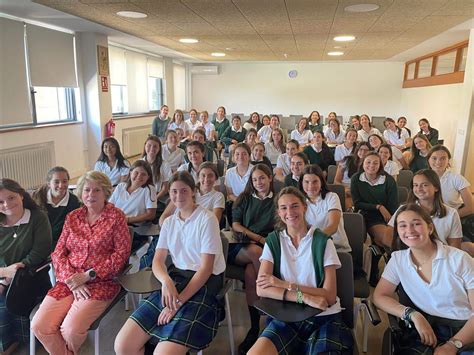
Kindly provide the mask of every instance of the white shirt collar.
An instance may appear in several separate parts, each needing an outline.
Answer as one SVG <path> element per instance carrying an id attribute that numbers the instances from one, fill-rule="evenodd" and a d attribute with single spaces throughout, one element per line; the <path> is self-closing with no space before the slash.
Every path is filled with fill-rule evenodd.
<path id="1" fill-rule="evenodd" d="M 267 195 L 262 198 L 261 198 L 255 193 L 252 194 L 253 197 L 260 200 L 264 200 L 270 198 L 270 199 L 273 198 L 273 193 L 271 190 Z"/>
<path id="2" fill-rule="evenodd" d="M 231 128 L 231 130 L 235 132 L 240 133 L 242 132 L 242 126 L 238 129 L 240 130 L 236 130 L 233 125 Z"/>
<path id="3" fill-rule="evenodd" d="M 302 240 L 308 237 L 310 237 L 314 234 L 315 226 L 311 226 L 306 234 L 302 239 Z M 288 233 L 286 229 L 286 228 L 281 232 L 283 237 L 286 238 L 291 239 L 291 238 Z"/>
<path id="4" fill-rule="evenodd" d="M 318 153 L 322 151 L 322 146 L 319 150 L 315 145 L 316 144 L 311 144 L 311 148 L 312 147 L 314 151 Z"/>
<path id="5" fill-rule="evenodd" d="M 226 118 L 227 117 L 223 117 L 220 121 L 218 117 L 216 117 L 216 121 L 220 123 L 222 123 Z"/>
<path id="6" fill-rule="evenodd" d="M 382 174 L 379 177 L 374 183 L 371 183 L 367 178 L 364 171 L 364 173 L 361 174 L 359 178 L 360 181 L 368 183 L 372 186 L 375 186 L 380 185 L 385 183 L 386 176 Z"/>
<path id="7" fill-rule="evenodd" d="M 23 215 L 13 226 L 17 226 L 23 224 L 28 224 L 31 216 L 31 211 L 25 207 Z"/>
<path id="8" fill-rule="evenodd" d="M 60 201 L 58 202 L 60 203 L 54 204 L 54 203 L 52 199 L 52 194 L 50 188 L 47 193 L 47 203 L 51 205 L 52 205 L 53 208 L 62 207 L 63 207 L 67 206 L 69 199 L 69 191 L 66 191 L 66 193 L 62 200 Z"/>

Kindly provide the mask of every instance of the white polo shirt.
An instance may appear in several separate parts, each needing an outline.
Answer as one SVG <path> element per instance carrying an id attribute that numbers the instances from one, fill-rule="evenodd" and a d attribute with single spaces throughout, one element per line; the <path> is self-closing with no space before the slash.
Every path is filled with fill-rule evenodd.
<path id="1" fill-rule="evenodd" d="M 220 192 L 213 189 L 211 191 L 203 195 L 201 194 L 199 190 L 196 193 L 196 203 L 197 203 L 202 206 L 208 210 L 212 212 L 214 208 L 220 208 L 224 209 L 225 207 L 225 199 L 224 195 Z"/>
<path id="2" fill-rule="evenodd" d="M 251 173 L 253 167 L 250 163 L 248 169 L 244 176 L 240 176 L 237 171 L 237 166 L 231 168 L 226 171 L 225 180 L 225 186 L 231 189 L 233 195 L 237 196 L 241 194 L 244 190 Z"/>
<path id="3" fill-rule="evenodd" d="M 339 197 L 336 193 L 328 192 L 323 200 L 321 194 L 313 204 L 308 198 L 307 203 L 308 207 L 305 216 L 307 223 L 322 230 L 326 228 L 329 222 L 327 215 L 328 211 L 335 210 L 341 212 L 341 217 L 338 224 L 337 231 L 331 236 L 338 251 L 349 252 L 352 250 L 349 243 L 344 227 L 344 222 L 343 222 L 341 205 Z"/>
<path id="4" fill-rule="evenodd" d="M 343 174 L 342 183 L 348 186 L 350 186 L 351 182 L 351 178 L 348 175 L 348 171 L 349 173 L 346 162 L 343 159 L 340 163 L 341 170 L 342 168 L 343 170 Z"/>
<path id="5" fill-rule="evenodd" d="M 126 216 L 133 217 L 146 212 L 146 209 L 157 208 L 156 191 L 155 187 L 151 185 L 145 187 L 141 187 L 130 193 L 127 191 L 126 182 L 118 184 L 108 202 L 112 203 L 124 212 Z"/>
<path id="6" fill-rule="evenodd" d="M 48 189 L 46 197 L 47 199 L 47 204 L 51 205 L 54 208 L 62 207 L 66 207 L 68 205 L 70 194 L 69 190 L 66 190 L 65 196 L 56 204 L 55 205 L 52 199 L 52 194 L 51 189 Z"/>
<path id="7" fill-rule="evenodd" d="M 393 131 L 389 129 L 386 129 L 383 134 L 384 137 L 387 142 L 388 143 L 392 145 L 404 145 L 409 137 L 408 131 L 405 130 L 407 129 L 401 129 L 400 138 L 398 136 L 398 130 Z"/>
<path id="8" fill-rule="evenodd" d="M 201 121 L 200 120 L 196 120 L 196 123 L 191 123 L 193 122 L 189 119 L 185 121 L 188 133 L 192 133 L 193 132 L 198 128 L 203 126 Z"/>
<path id="9" fill-rule="evenodd" d="M 432 220 L 438 235 L 441 241 L 445 244 L 447 244 L 447 238 L 463 238 L 462 227 L 459 215 L 456 209 L 452 208 L 445 204 L 446 212 L 447 212 L 445 217 L 441 218 L 437 215 L 431 216 Z M 394 227 L 395 223 L 395 218 L 400 207 L 392 216 L 388 224 L 389 226 Z"/>
<path id="10" fill-rule="evenodd" d="M 459 209 L 463 203 L 462 197 L 460 193 L 461 190 L 470 186 L 470 184 L 465 177 L 449 170 L 447 170 L 440 178 L 443 202 L 452 207 L 456 209 Z"/>
<path id="11" fill-rule="evenodd" d="M 367 142 L 370 135 L 375 134 L 380 135 L 378 136 L 382 137 L 382 135 L 380 131 L 377 128 L 373 127 L 372 127 L 369 132 L 366 132 L 364 129 L 360 129 L 358 132 L 358 137 L 357 141 L 362 141 Z"/>
<path id="12" fill-rule="evenodd" d="M 290 137 L 295 140 L 299 142 L 299 144 L 304 145 L 310 143 L 313 138 L 313 134 L 310 129 L 306 129 L 301 133 L 296 129 L 292 131 Z"/>
<path id="13" fill-rule="evenodd" d="M 269 142 L 268 142 L 266 143 L 265 144 L 265 155 L 270 161 L 273 165 L 277 164 L 278 158 L 278 157 L 284 153 L 284 149 L 283 152 L 276 147 L 275 146 L 273 143 Z"/>
<path id="14" fill-rule="evenodd" d="M 213 131 L 215 131 L 215 127 L 214 124 L 209 121 L 207 123 L 202 125 L 202 126 L 205 130 L 206 134 L 206 139 L 209 140 L 213 141 L 215 139 L 210 139 L 210 136 Z"/>
<path id="15" fill-rule="evenodd" d="M 281 168 L 283 171 L 283 175 L 285 176 L 291 173 L 291 161 L 290 157 L 287 153 L 283 153 L 278 157 L 276 167 Z"/>
<path id="16" fill-rule="evenodd" d="M 198 271 L 202 263 L 202 258 L 201 254 L 211 254 L 215 255 L 212 274 L 217 275 L 222 273 L 226 267 L 222 246 L 218 221 L 214 214 L 198 204 L 190 217 L 183 221 L 179 216 L 179 209 L 172 215 L 166 218 L 161 228 L 160 237 L 156 249 L 167 249 L 172 259 L 173 263 L 178 269 L 187 270 Z"/>
<path id="17" fill-rule="evenodd" d="M 272 129 L 269 124 L 268 126 L 263 126 L 258 132 L 258 136 L 260 137 L 260 141 L 264 143 L 266 143 L 270 140 L 271 132 L 272 134 Z"/>
<path id="18" fill-rule="evenodd" d="M 162 156 L 164 161 L 166 161 L 169 165 L 172 171 L 173 172 L 177 171 L 178 167 L 183 164 L 185 163 L 185 151 L 178 147 L 172 153 L 167 145 L 168 144 L 163 144 L 162 149 Z"/>
<path id="19" fill-rule="evenodd" d="M 308 232 L 301 240 L 297 250 L 292 242 L 290 237 L 285 230 L 279 233 L 281 247 L 280 272 L 282 280 L 310 287 L 317 287 L 315 275 L 311 245 L 315 227 L 311 227 Z M 326 246 L 323 263 L 324 267 L 335 265 L 337 270 L 341 265 L 337 252 L 332 240 L 328 240 Z M 336 303 L 317 316 L 324 316 L 339 313 L 341 310 L 339 298 L 338 297 Z M 273 254 L 266 243 L 259 261 L 265 260 L 274 263 Z"/>
<path id="20" fill-rule="evenodd" d="M 336 142 L 337 144 L 341 144 L 344 142 L 345 138 L 345 131 L 341 129 L 338 135 L 335 134 L 331 128 L 329 128 L 324 132 L 327 141 Z"/>
<path id="21" fill-rule="evenodd" d="M 163 159 L 160 169 L 160 178 L 159 180 L 154 182 L 155 190 L 156 188 L 156 193 L 160 193 L 162 184 L 169 181 L 172 175 L 172 173 L 169 163 L 164 160 Z M 143 157 L 142 160 L 146 161 L 146 157 Z"/>
<path id="22" fill-rule="evenodd" d="M 392 176 L 396 176 L 399 175 L 399 171 L 401 170 L 400 165 L 392 160 L 388 160 L 385 166 L 384 167 L 384 171 L 388 174 Z"/>
<path id="23" fill-rule="evenodd" d="M 195 170 L 193 166 L 191 169 L 191 171 L 189 171 L 189 168 L 190 162 L 182 164 L 178 167 L 177 171 L 185 171 L 190 172 L 196 184 L 199 182 L 199 178 L 197 170 Z"/>
<path id="24" fill-rule="evenodd" d="M 344 159 L 347 156 L 351 154 L 355 146 L 348 148 L 343 144 L 339 144 L 335 149 L 334 157 L 336 162 L 338 163 Z"/>
<path id="25" fill-rule="evenodd" d="M 113 186 L 115 186 L 120 183 L 121 178 L 122 176 L 126 176 L 129 174 L 129 170 L 130 164 L 126 161 L 124 162 L 126 166 L 119 169 L 117 166 L 117 160 L 115 166 L 111 168 L 107 163 L 107 162 L 98 161 L 95 163 L 94 170 L 97 171 L 102 172 L 108 176 Z"/>
<path id="26" fill-rule="evenodd" d="M 466 320 L 473 316 L 467 290 L 474 290 L 474 259 L 462 250 L 437 242 L 437 253 L 432 262 L 432 275 L 431 282 L 427 283 L 420 277 L 412 260 L 410 249 L 393 252 L 391 258 L 385 268 L 382 277 L 394 285 L 402 284 L 405 291 L 415 306 L 428 314 L 449 319 Z"/>
<path id="27" fill-rule="evenodd" d="M 184 121 L 179 124 L 175 122 L 171 122 L 168 127 L 169 130 L 176 130 L 177 128 L 181 128 L 184 132 L 185 136 L 187 133 L 187 125 L 185 121 Z"/>

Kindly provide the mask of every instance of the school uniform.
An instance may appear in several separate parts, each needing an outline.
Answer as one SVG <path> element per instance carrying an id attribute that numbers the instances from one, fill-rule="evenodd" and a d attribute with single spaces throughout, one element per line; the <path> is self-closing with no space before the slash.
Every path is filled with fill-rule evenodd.
<path id="1" fill-rule="evenodd" d="M 220 208 L 224 209 L 225 207 L 225 199 L 224 195 L 220 192 L 213 189 L 211 191 L 203 195 L 201 193 L 198 189 L 196 195 L 196 203 L 207 209 L 212 212 L 214 208 Z"/>
<path id="2" fill-rule="evenodd" d="M 313 138 L 313 134 L 310 129 L 305 129 L 301 134 L 298 129 L 296 129 L 291 132 L 290 138 L 296 140 L 301 145 L 305 145 L 311 142 Z"/>
<path id="3" fill-rule="evenodd" d="M 352 146 L 348 148 L 343 143 L 336 146 L 335 150 L 334 157 L 336 163 L 340 163 L 344 158 L 352 153 L 355 147 L 355 145 Z"/>
<path id="4" fill-rule="evenodd" d="M 474 260 L 465 252 L 453 247 L 447 246 L 436 240 L 437 251 L 432 263 L 432 276 L 430 284 L 422 280 L 412 259 L 410 249 L 401 250 L 393 252 L 390 259 L 385 268 L 382 277 L 395 286 L 402 285 L 405 292 L 416 307 L 426 314 L 437 317 L 449 319 L 445 324 L 434 324 L 433 329 L 439 343 L 445 342 L 455 335 L 465 322 L 471 318 L 472 312 L 468 296 L 468 290 L 474 289 Z M 406 334 L 405 339 L 413 339 L 408 344 L 404 341 L 402 352 L 415 351 L 419 353 L 428 353 L 429 347 L 422 344 L 416 330 L 412 329 L 413 338 Z M 407 333 L 411 331 L 407 328 Z"/>
<path id="5" fill-rule="evenodd" d="M 184 150 L 178 147 L 172 152 L 167 145 L 168 144 L 163 144 L 162 149 L 162 155 L 163 161 L 166 161 L 169 165 L 173 173 L 177 170 L 179 166 L 185 163 L 184 156 L 185 158 L 185 154 Z"/>
<path id="6" fill-rule="evenodd" d="M 397 163 L 392 160 L 388 160 L 384 167 L 384 171 L 391 176 L 398 176 L 401 169 L 398 163 Z"/>
<path id="7" fill-rule="evenodd" d="M 191 278 L 200 267 L 202 263 L 201 254 L 211 254 L 215 256 L 213 265 L 212 274 L 203 287 L 181 306 L 171 321 L 167 324 L 158 326 L 156 322 L 164 307 L 161 301 L 161 290 L 150 295 L 130 317 L 149 335 L 161 341 L 168 341 L 183 345 L 194 350 L 201 350 L 208 346 L 217 333 L 219 318 L 219 306 L 216 296 L 222 286 L 222 277 L 226 266 L 221 243 L 218 221 L 213 213 L 198 205 L 191 215 L 186 220 L 182 220 L 178 211 L 164 221 L 158 242 L 157 249 L 166 249 L 170 255 L 175 267 L 170 275 L 176 283 L 177 292 L 182 292 Z"/>
<path id="8" fill-rule="evenodd" d="M 160 168 L 160 177 L 158 181 L 154 181 L 154 184 L 157 195 L 161 190 L 162 184 L 168 182 L 170 179 L 172 175 L 172 171 L 170 166 L 167 162 L 163 160 L 161 165 Z M 146 161 L 146 157 L 143 157 L 141 160 Z M 153 170 L 153 165 L 151 165 L 151 166 Z M 166 200 L 164 200 L 160 202 L 164 202 Z"/>
<path id="9" fill-rule="evenodd" d="M 340 128 L 339 134 L 335 135 L 337 134 L 330 128 L 328 128 L 325 132 L 325 136 L 327 141 L 331 141 L 331 142 L 335 141 L 337 145 L 338 144 L 342 144 L 344 142 L 345 138 L 345 131 L 341 129 Z"/>
<path id="10" fill-rule="evenodd" d="M 265 156 L 263 156 L 263 159 L 259 161 L 253 160 L 252 159 L 250 163 L 254 166 L 258 164 L 263 164 L 267 166 L 270 170 L 273 175 L 273 166 L 270 160 Z"/>
<path id="11" fill-rule="evenodd" d="M 224 132 L 230 125 L 230 123 L 228 119 L 224 117 L 223 119 L 219 121 L 217 118 L 212 121 L 213 126 L 214 125 L 216 132 L 217 136 L 217 140 L 220 140 Z"/>
<path id="12" fill-rule="evenodd" d="M 397 128 L 395 131 L 389 130 L 391 129 L 387 129 L 383 132 L 383 136 L 387 142 L 388 143 L 392 145 L 405 145 L 406 141 L 409 137 L 408 131 L 404 130 L 406 129 L 400 129 L 400 135 Z"/>
<path id="13" fill-rule="evenodd" d="M 201 121 L 200 120 L 196 120 L 196 122 L 194 123 L 190 120 L 192 119 L 189 119 L 185 121 L 188 134 L 193 132 L 198 128 L 203 126 Z"/>
<path id="14" fill-rule="evenodd" d="M 275 146 L 272 142 L 269 142 L 265 143 L 265 155 L 270 161 L 272 165 L 276 165 L 277 163 L 278 157 L 283 154 L 285 150 L 280 147 L 275 147 Z"/>
<path id="15" fill-rule="evenodd" d="M 52 229 L 53 245 L 53 250 L 59 238 L 62 231 L 66 216 L 70 212 L 80 207 L 80 203 L 77 197 L 73 194 L 71 194 L 68 190 L 62 200 L 55 205 L 52 199 L 52 194 L 49 188 L 46 196 L 47 200 L 46 207 L 49 221 Z"/>
<path id="16" fill-rule="evenodd" d="M 207 140 L 211 140 L 210 135 L 212 135 L 210 134 L 216 130 L 214 124 L 208 121 L 207 123 L 203 123 L 202 126 L 205 130 L 206 134 L 206 138 Z M 214 137 L 212 140 L 213 141 L 214 141 Z"/>
<path id="17" fill-rule="evenodd" d="M 324 280 L 324 268 L 330 266 L 341 267 L 333 242 L 319 230 L 315 233 L 314 225 L 303 238 L 297 249 L 293 244 L 290 237 L 285 230 L 270 234 L 259 261 L 268 261 L 274 265 L 273 274 L 285 281 L 311 287 L 321 287 Z M 273 343 L 280 354 L 313 353 L 348 350 L 352 348 L 353 340 L 350 330 L 344 324 L 340 316 L 341 308 L 339 298 L 335 298 L 337 302 L 321 313 L 302 322 L 286 323 L 269 317 L 266 327 L 260 336 L 267 338 Z M 319 250 L 313 245 L 321 245 L 320 251 L 314 254 L 312 250 Z M 281 254 L 276 254 L 278 249 L 272 246 L 279 244 Z"/>
<path id="18" fill-rule="evenodd" d="M 283 171 L 283 175 L 285 176 L 291 173 L 291 159 L 289 155 L 287 153 L 283 153 L 279 157 L 278 156 L 276 168 L 281 168 Z"/>
<path id="19" fill-rule="evenodd" d="M 164 117 L 163 119 L 160 115 L 156 117 L 155 117 L 152 124 L 152 134 L 162 139 L 164 139 L 166 131 L 167 131 L 170 119 L 169 117 Z"/>
<path id="20" fill-rule="evenodd" d="M 237 171 L 237 165 L 227 170 L 225 176 L 225 186 L 230 188 L 233 195 L 237 196 L 241 194 L 244 190 L 248 180 L 250 178 L 251 172 L 253 165 L 249 164 L 249 166 L 244 176 L 240 176 Z"/>
<path id="21" fill-rule="evenodd" d="M 415 173 L 420 170 L 429 168 L 429 165 L 426 156 L 422 156 L 419 151 L 417 152 L 409 165 L 410 170 L 414 173 Z"/>
<path id="22" fill-rule="evenodd" d="M 460 174 L 454 172 L 447 169 L 440 178 L 441 186 L 441 191 L 444 204 L 445 203 L 449 206 L 458 209 L 463 205 L 463 201 L 460 192 L 461 190 L 470 186 L 470 184 L 465 177 Z"/>
<path id="23" fill-rule="evenodd" d="M 287 187 L 293 186 L 299 189 L 299 177 L 298 177 L 294 175 L 290 172 L 290 174 L 286 175 L 284 181 L 284 186 Z"/>
<path id="24" fill-rule="evenodd" d="M 247 131 L 242 127 L 241 127 L 237 130 L 232 126 L 227 128 L 221 136 L 220 138 L 221 142 L 228 146 L 232 144 L 232 140 L 235 140 L 240 143 L 240 142 L 244 142 Z"/>
<path id="25" fill-rule="evenodd" d="M 156 190 L 154 186 L 150 185 L 144 187 L 140 187 L 131 193 L 127 192 L 127 184 L 126 182 L 118 184 L 109 200 L 109 202 L 113 204 L 124 212 L 126 216 L 130 216 L 133 217 L 146 212 L 147 209 L 152 209 L 157 207 Z"/>
<path id="26" fill-rule="evenodd" d="M 128 161 L 124 161 L 125 166 L 118 169 L 118 162 L 117 160 L 113 168 L 110 167 L 107 162 L 103 161 L 97 161 L 94 166 L 94 171 L 98 171 L 103 173 L 107 175 L 111 182 L 112 186 L 116 186 L 121 182 L 121 178 L 129 174 L 130 165 Z"/>
<path id="27" fill-rule="evenodd" d="M 168 129 L 173 130 L 175 130 L 179 128 L 183 130 L 184 134 L 186 135 L 188 134 L 187 130 L 187 126 L 185 121 L 180 122 L 182 123 L 171 122 L 169 125 Z"/>
<path id="28" fill-rule="evenodd" d="M 266 143 L 269 142 L 272 131 L 273 130 L 271 126 L 269 125 L 265 126 L 264 126 L 258 131 L 258 135 L 262 143 Z"/>
<path id="29" fill-rule="evenodd" d="M 344 228 L 344 222 L 342 216 L 342 209 L 339 197 L 336 193 L 331 192 L 327 192 L 324 200 L 320 194 L 314 203 L 308 199 L 307 202 L 308 207 L 305 216 L 307 223 L 322 230 L 326 228 L 329 221 L 327 217 L 328 212 L 335 210 L 341 212 L 341 217 L 338 224 L 337 230 L 331 237 L 338 251 L 347 252 L 351 252 L 351 248 Z"/>
<path id="30" fill-rule="evenodd" d="M 421 130 L 420 130 L 418 134 L 424 134 L 432 146 L 438 145 L 439 133 L 439 131 L 438 130 L 434 128 L 430 128 L 428 133 L 426 133 Z"/>
<path id="31" fill-rule="evenodd" d="M 196 184 L 197 183 L 199 182 L 199 180 L 198 172 L 190 162 L 180 165 L 177 171 L 185 171 L 189 172 L 192 176 Z"/>
<path id="32" fill-rule="evenodd" d="M 329 165 L 335 165 L 334 157 L 332 153 L 333 152 L 329 152 L 328 157 L 325 157 L 323 153 L 323 149 L 318 150 L 312 143 L 312 145 L 306 146 L 303 151 L 307 156 L 310 162 L 310 164 L 316 164 L 320 166 L 320 167 L 323 171 L 327 171 Z"/>
<path id="33" fill-rule="evenodd" d="M 372 126 L 368 133 L 364 129 L 360 129 L 358 132 L 358 137 L 357 141 L 360 142 L 366 142 L 368 141 L 368 137 L 373 134 L 377 134 L 378 136 L 382 137 L 382 135 L 380 131 L 377 128 L 373 127 Z"/>
<path id="34" fill-rule="evenodd" d="M 323 124 L 318 122 L 318 123 L 314 125 L 310 122 L 309 123 L 308 127 L 310 131 L 314 134 L 316 132 L 323 132 L 323 128 L 324 126 Z"/>
<path id="35" fill-rule="evenodd" d="M 434 225 L 438 235 L 439 239 L 445 244 L 447 244 L 447 238 L 451 238 L 455 239 L 463 237 L 461 222 L 459 215 L 456 209 L 455 209 L 445 204 L 443 205 L 446 209 L 446 216 L 442 218 L 437 214 L 431 216 Z M 398 211 L 402 206 L 400 206 L 391 218 L 387 225 L 394 227 L 395 223 L 395 217 Z"/>

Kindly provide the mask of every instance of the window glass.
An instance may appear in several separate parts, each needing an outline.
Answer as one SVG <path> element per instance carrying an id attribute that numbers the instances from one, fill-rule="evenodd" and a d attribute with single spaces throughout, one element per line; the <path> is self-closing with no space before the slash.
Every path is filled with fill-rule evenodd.
<path id="1" fill-rule="evenodd" d="M 418 74 L 417 78 L 422 78 L 429 77 L 431 76 L 432 64 L 433 58 L 428 58 L 420 61 L 419 64 Z"/>
<path id="2" fill-rule="evenodd" d="M 438 56 L 435 75 L 440 75 L 449 73 L 453 73 L 454 71 L 456 59 L 456 55 L 457 51 L 455 50 Z"/>

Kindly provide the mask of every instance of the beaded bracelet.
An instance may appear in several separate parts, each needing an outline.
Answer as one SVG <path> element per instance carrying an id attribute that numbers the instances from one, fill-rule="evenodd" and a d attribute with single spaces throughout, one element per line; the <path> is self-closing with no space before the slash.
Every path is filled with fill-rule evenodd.
<path id="1" fill-rule="evenodd" d="M 303 292 L 302 294 L 301 290 L 298 289 L 297 292 L 297 298 L 296 302 L 299 304 L 304 304 L 303 299 Z"/>

